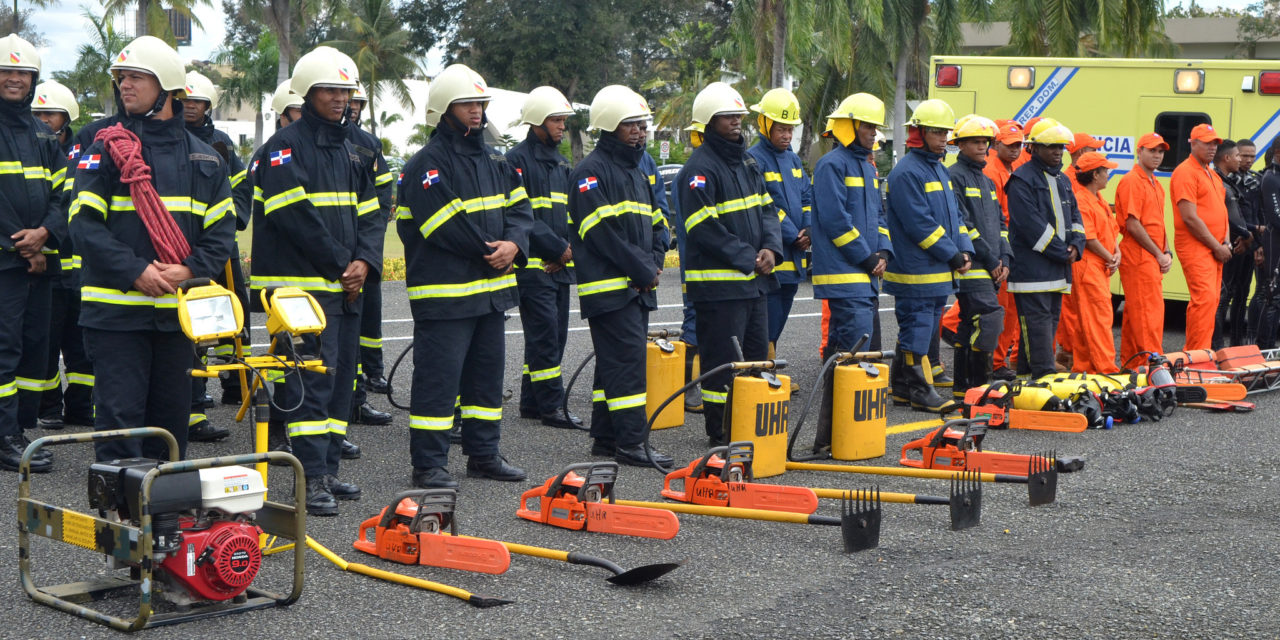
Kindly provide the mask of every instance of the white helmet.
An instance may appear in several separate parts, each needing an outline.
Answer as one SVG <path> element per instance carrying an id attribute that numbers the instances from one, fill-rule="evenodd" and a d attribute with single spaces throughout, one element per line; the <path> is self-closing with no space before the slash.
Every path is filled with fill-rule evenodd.
<path id="1" fill-rule="evenodd" d="M 356 65 L 350 57 L 334 48 L 326 46 L 319 46 L 301 57 L 295 65 L 290 84 L 292 90 L 304 99 L 313 87 L 341 88 L 354 90 L 358 87 L 359 75 Z"/>
<path id="2" fill-rule="evenodd" d="M 279 84 L 272 98 L 271 105 L 273 110 L 278 114 L 282 114 L 289 108 L 302 108 L 304 100 L 291 89 L 291 80 L 287 79 Z"/>
<path id="3" fill-rule="evenodd" d="M 519 124 L 526 124 L 536 126 L 542 125 L 548 117 L 574 115 L 573 107 L 560 91 L 551 86 L 541 86 L 530 91 L 523 105 Z"/>
<path id="4" fill-rule="evenodd" d="M 163 41 L 153 36 L 141 36 L 128 43 L 113 59 L 110 70 L 118 82 L 118 70 L 134 70 L 147 73 L 156 77 L 162 90 L 168 92 L 176 91 L 185 92 L 186 78 L 186 69 L 183 60 L 175 50 Z"/>
<path id="5" fill-rule="evenodd" d="M 74 95 L 70 89 L 56 81 L 50 80 L 41 83 L 35 87 L 35 97 L 31 107 L 33 111 L 61 111 L 67 114 L 70 121 L 76 120 L 79 116 L 79 107 Z"/>
<path id="6" fill-rule="evenodd" d="M 434 127 L 454 102 L 489 102 L 493 95 L 483 77 L 465 65 L 454 64 L 447 67 L 433 79 L 429 87 L 426 121 L 430 125 Z"/>
<path id="7" fill-rule="evenodd" d="M 31 71 L 38 76 L 41 70 L 41 59 L 37 50 L 32 44 L 15 34 L 11 34 L 0 39 L 0 68 L 5 68 Z"/>
<path id="8" fill-rule="evenodd" d="M 712 82 L 695 96 L 692 111 L 692 118 L 694 122 L 709 124 L 715 115 L 745 115 L 749 112 L 739 92 L 725 82 Z"/>
<path id="9" fill-rule="evenodd" d="M 651 112 L 646 100 L 637 93 L 622 85 L 609 85 L 597 92 L 591 104 L 589 128 L 604 131 L 614 131 L 621 123 L 650 118 Z"/>
<path id="10" fill-rule="evenodd" d="M 210 103 L 209 109 L 211 110 L 217 107 L 219 102 L 220 93 L 218 89 L 210 79 L 197 71 L 189 71 L 186 76 L 185 90 L 188 100 L 202 100 Z"/>
<path id="11" fill-rule="evenodd" d="M 352 95 L 350 100 L 354 102 L 358 101 L 368 103 L 368 97 L 361 87 L 357 86 Z"/>

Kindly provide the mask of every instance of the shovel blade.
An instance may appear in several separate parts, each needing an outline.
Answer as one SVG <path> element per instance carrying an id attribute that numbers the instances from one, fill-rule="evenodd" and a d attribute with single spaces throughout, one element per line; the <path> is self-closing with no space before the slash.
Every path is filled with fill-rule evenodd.
<path id="1" fill-rule="evenodd" d="M 882 510 L 879 490 L 877 486 L 874 490 L 865 490 L 846 493 L 841 503 L 841 529 L 845 552 L 853 553 L 878 547 L 882 520 Z"/>
<path id="2" fill-rule="evenodd" d="M 1029 465 L 1027 481 L 1029 501 L 1030 506 L 1035 506 L 1052 503 L 1056 500 L 1056 494 L 1058 475 L 1055 452 L 1047 452 L 1042 455 L 1032 455 Z"/>
<path id="3" fill-rule="evenodd" d="M 679 531 L 679 522 L 675 514 L 666 510 L 617 504 L 592 502 L 586 504 L 586 527 L 588 531 L 662 539 L 672 539 Z"/>
<path id="4" fill-rule="evenodd" d="M 729 507 L 791 512 L 806 514 L 813 514 L 818 506 L 818 498 L 812 489 L 805 487 L 760 484 L 752 482 L 729 482 Z"/>
<path id="5" fill-rule="evenodd" d="M 953 477 L 951 486 L 950 501 L 951 529 L 955 531 L 967 529 L 979 525 L 981 518 L 981 507 L 982 489 L 979 477 L 980 470 L 960 472 Z"/>
<path id="6" fill-rule="evenodd" d="M 660 563 L 636 567 L 608 578 L 607 581 L 613 584 L 621 586 L 632 586 L 649 582 L 663 576 L 681 566 L 680 563 Z"/>

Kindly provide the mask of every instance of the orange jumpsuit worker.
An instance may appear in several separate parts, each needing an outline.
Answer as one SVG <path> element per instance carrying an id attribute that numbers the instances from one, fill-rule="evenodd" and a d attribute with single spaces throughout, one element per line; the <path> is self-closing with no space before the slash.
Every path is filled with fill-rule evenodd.
<path id="1" fill-rule="evenodd" d="M 1163 186 L 1154 176 L 1169 146 L 1158 133 L 1149 133 L 1139 138 L 1134 168 L 1118 182 L 1115 198 L 1117 217 L 1124 233 L 1120 246 L 1124 258 L 1119 269 L 1125 297 L 1120 346 L 1120 362 L 1127 366 L 1134 355 L 1145 351 L 1163 353 L 1163 327 L 1164 313 L 1162 278 L 1171 268 L 1172 256 L 1167 247 L 1164 213 L 1165 192 Z"/>
<path id="2" fill-rule="evenodd" d="M 1058 348 L 1056 356 L 1057 367 L 1059 371 L 1072 370 L 1076 339 L 1075 330 L 1079 323 L 1079 305 L 1073 289 L 1072 294 L 1063 295 L 1061 318 L 1056 337 Z M 1085 133 L 1078 132 L 1073 135 L 1073 142 L 1066 147 L 1066 151 L 1070 158 L 1069 166 L 1063 169 L 1063 174 L 1067 176 L 1074 188 L 1076 183 L 1077 162 L 1084 153 L 1100 151 L 1105 143 Z M 1074 266 L 1080 266 L 1079 261 Z"/>
<path id="3" fill-rule="evenodd" d="M 1118 227 L 1110 206 L 1099 193 L 1107 184 L 1109 170 L 1119 166 L 1098 152 L 1087 152 L 1076 156 L 1076 172 L 1072 185 L 1080 210 L 1086 237 L 1083 259 L 1073 264 L 1073 288 L 1071 296 L 1075 301 L 1077 313 L 1073 332 L 1075 347 L 1072 370 L 1077 373 L 1117 373 L 1115 342 L 1112 330 L 1113 318 L 1110 289 L 1110 278 L 1120 266 L 1122 254 L 1118 245 Z"/>
<path id="4" fill-rule="evenodd" d="M 1009 222 L 1008 203 L 1005 187 L 1013 170 L 1017 168 L 1023 146 L 1024 130 L 1015 120 L 1001 125 L 983 172 L 995 183 L 997 199 L 1004 214 L 1004 220 L 1007 226 Z M 1001 305 L 1005 308 L 1004 325 L 993 358 L 993 375 L 997 378 L 1011 379 L 1015 377 L 1017 350 L 1020 334 L 1020 330 L 1014 297 L 1007 289 L 1007 282 L 1001 282 L 998 295 Z"/>
<path id="5" fill-rule="evenodd" d="M 1190 135 L 1191 155 L 1174 170 L 1170 182 L 1171 199 L 1177 211 L 1174 217 L 1174 246 L 1181 263 L 1190 298 L 1187 308 L 1185 351 L 1210 349 L 1220 293 L 1223 264 L 1233 255 L 1228 241 L 1228 215 L 1225 202 L 1225 186 L 1209 165 L 1221 140 L 1210 124 L 1200 124 L 1193 128 Z"/>

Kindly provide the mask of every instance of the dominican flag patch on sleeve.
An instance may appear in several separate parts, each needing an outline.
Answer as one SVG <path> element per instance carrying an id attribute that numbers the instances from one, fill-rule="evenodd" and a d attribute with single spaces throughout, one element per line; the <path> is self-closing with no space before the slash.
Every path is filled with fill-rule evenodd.
<path id="1" fill-rule="evenodd" d="M 598 181 L 596 177 L 591 176 L 581 180 L 578 184 L 578 188 L 580 192 L 584 192 L 598 188 Z"/>
<path id="2" fill-rule="evenodd" d="M 82 157 L 77 165 L 77 169 L 98 169 L 100 164 L 100 155 L 95 154 Z"/>
<path id="3" fill-rule="evenodd" d="M 271 166 L 280 166 L 291 162 L 291 148 L 288 148 L 270 153 L 270 162 Z"/>
<path id="4" fill-rule="evenodd" d="M 424 189 L 428 188 L 432 185 L 439 183 L 440 177 L 438 170 L 432 169 L 423 174 L 422 179 L 422 184 Z"/>
<path id="5" fill-rule="evenodd" d="M 256 159 L 255 159 L 252 164 L 250 168 L 250 173 L 256 173 L 256 169 L 258 168 L 260 161 Z"/>
<path id="6" fill-rule="evenodd" d="M 81 154 L 81 145 L 76 144 L 68 151 L 67 158 L 69 160 L 74 159 Z"/>
<path id="7" fill-rule="evenodd" d="M 689 185 L 690 189 L 694 189 L 705 188 L 706 184 L 706 180 L 705 176 L 700 175 L 696 175 L 690 180 Z"/>

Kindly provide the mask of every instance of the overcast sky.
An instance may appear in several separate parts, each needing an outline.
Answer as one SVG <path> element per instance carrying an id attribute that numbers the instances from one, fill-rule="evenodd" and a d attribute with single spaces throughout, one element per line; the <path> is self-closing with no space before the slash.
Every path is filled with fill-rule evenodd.
<path id="1" fill-rule="evenodd" d="M 59 4 L 50 9 L 37 9 L 34 13 L 34 22 L 50 45 L 40 50 L 46 71 L 66 70 L 74 66 L 76 48 L 90 40 L 91 26 L 83 18 L 81 5 L 65 0 L 61 0 Z M 220 46 L 225 32 L 220 0 L 211 0 L 212 7 L 201 6 L 195 9 L 195 15 L 202 24 L 203 28 L 193 26 L 193 42 L 191 46 L 180 47 L 179 52 L 183 57 L 191 59 L 209 59 Z M 1202 7 L 1211 8 L 1219 6 L 1242 9 L 1257 0 L 1206 0 L 1197 3 Z M 1191 0 L 1169 0 L 1168 7 L 1186 4 Z M 100 3 L 90 3 L 91 9 L 95 14 L 102 11 Z M 19 8 L 23 8 L 27 3 L 19 0 Z"/>

